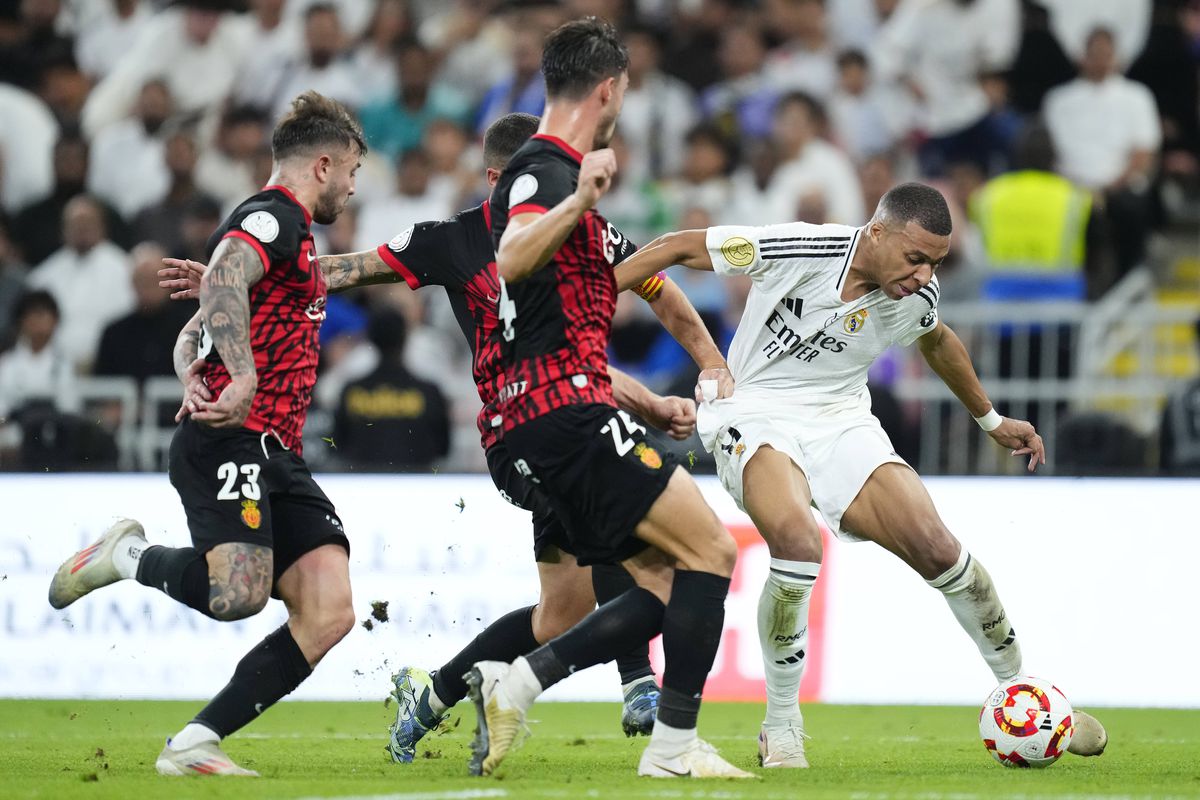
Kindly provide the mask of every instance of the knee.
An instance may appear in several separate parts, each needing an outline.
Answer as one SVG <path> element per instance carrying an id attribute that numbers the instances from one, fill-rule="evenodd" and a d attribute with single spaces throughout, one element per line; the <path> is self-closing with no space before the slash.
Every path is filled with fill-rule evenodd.
<path id="1" fill-rule="evenodd" d="M 719 531 L 715 532 L 709 554 L 706 559 L 707 564 L 704 570 L 724 577 L 731 577 L 735 566 L 738 552 L 737 543 L 724 527 L 720 526 Z"/>
<path id="2" fill-rule="evenodd" d="M 820 562 L 822 557 L 822 543 L 820 529 L 808 508 L 797 508 L 785 518 L 760 526 L 759 530 L 767 544 L 771 557 L 794 561 Z"/>
<path id="3" fill-rule="evenodd" d="M 347 635 L 354 628 L 356 621 L 352 605 L 348 602 L 330 604 L 305 614 L 292 615 L 292 627 L 302 629 L 304 639 L 311 644 L 318 657 L 323 656 Z"/>
<path id="4" fill-rule="evenodd" d="M 210 595 L 209 606 L 212 617 L 220 621 L 236 621 L 246 619 L 255 615 L 264 609 L 270 596 L 265 592 L 237 592 L 233 588 L 215 585 Z"/>
<path id="5" fill-rule="evenodd" d="M 955 566 L 961 554 L 962 547 L 958 540 L 952 535 L 940 520 L 934 519 L 919 527 L 920 533 L 918 539 L 921 543 L 920 548 L 913 554 L 912 565 L 925 580 L 933 580 L 944 574 Z"/>
<path id="6" fill-rule="evenodd" d="M 543 596 L 533 613 L 532 626 L 535 639 L 543 644 L 561 635 L 576 625 L 595 608 L 594 600 L 590 595 L 586 599 L 582 597 L 555 597 Z"/>

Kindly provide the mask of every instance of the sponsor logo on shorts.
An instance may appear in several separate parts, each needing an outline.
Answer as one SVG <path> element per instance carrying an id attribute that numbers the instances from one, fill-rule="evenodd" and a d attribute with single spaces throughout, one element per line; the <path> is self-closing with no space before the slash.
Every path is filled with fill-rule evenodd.
<path id="1" fill-rule="evenodd" d="M 721 254 L 731 266 L 738 268 L 743 268 L 751 264 L 756 256 L 753 244 L 744 237 L 735 236 L 728 239 L 721 246 Z"/>
<path id="2" fill-rule="evenodd" d="M 652 469 L 660 469 L 663 463 L 661 455 L 654 448 L 649 446 L 642 442 L 638 442 L 634 447 L 632 451 L 635 456 L 646 466 Z"/>
<path id="3" fill-rule="evenodd" d="M 262 516 L 261 511 L 258 507 L 257 501 L 248 499 L 242 501 L 241 519 L 246 526 L 252 530 L 256 530 L 260 527 L 262 520 Z"/>
<path id="4" fill-rule="evenodd" d="M 859 332 L 865 324 L 868 316 L 868 312 L 865 308 L 850 315 L 843 320 L 843 327 L 846 333 L 851 334 L 855 334 Z"/>
<path id="5" fill-rule="evenodd" d="M 328 522 L 335 528 L 340 532 L 344 533 L 344 529 L 342 523 L 338 518 L 333 516 L 329 514 L 326 514 L 325 517 Z"/>

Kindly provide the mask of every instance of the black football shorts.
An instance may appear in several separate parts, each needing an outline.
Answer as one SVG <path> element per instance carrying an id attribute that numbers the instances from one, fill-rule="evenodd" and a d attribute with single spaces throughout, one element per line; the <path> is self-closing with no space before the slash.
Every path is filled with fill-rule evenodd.
<path id="1" fill-rule="evenodd" d="M 489 447 L 485 455 L 492 480 L 502 496 L 510 503 L 532 513 L 535 561 L 543 561 L 547 555 L 547 550 L 551 545 L 569 554 L 574 553 L 564 527 L 550 505 L 548 498 L 531 482 L 517 470 L 503 440 Z"/>
<path id="2" fill-rule="evenodd" d="M 605 404 L 584 404 L 560 407 L 506 431 L 503 438 L 517 471 L 536 485 L 564 526 L 571 549 L 581 564 L 618 563 L 640 552 L 647 545 L 633 535 L 636 528 L 665 489 L 678 464 L 672 452 L 656 444 L 644 423 L 626 412 Z"/>
<path id="3" fill-rule="evenodd" d="M 169 452 L 169 476 L 183 503 L 194 547 L 203 554 L 222 543 L 247 543 L 272 548 L 275 581 L 301 556 L 325 544 L 337 544 L 349 551 L 349 542 L 335 508 L 313 478 L 303 459 L 285 448 L 274 436 L 243 429 L 215 429 L 186 418 L 174 433 Z"/>

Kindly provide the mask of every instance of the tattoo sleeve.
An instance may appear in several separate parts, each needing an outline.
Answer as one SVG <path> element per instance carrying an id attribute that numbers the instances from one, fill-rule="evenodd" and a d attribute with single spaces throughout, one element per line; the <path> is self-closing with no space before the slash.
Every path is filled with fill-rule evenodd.
<path id="1" fill-rule="evenodd" d="M 209 552 L 210 582 L 209 607 L 216 619 L 241 619 L 254 612 L 264 604 L 269 597 L 272 584 L 273 566 L 273 555 L 270 549 L 247 543 L 229 543 L 218 546 Z"/>
<path id="2" fill-rule="evenodd" d="M 253 353 L 250 346 L 250 314 L 248 290 L 265 275 L 263 262 L 251 245 L 236 238 L 227 238 L 222 241 L 202 279 L 200 293 L 200 311 L 204 325 L 231 378 L 257 380 Z"/>
<path id="3" fill-rule="evenodd" d="M 188 368 L 198 356 L 200 334 L 201 314 L 199 310 L 182 329 L 177 339 L 173 352 L 173 361 L 175 371 L 180 380 L 184 380 Z"/>
<path id="4" fill-rule="evenodd" d="M 320 268 L 325 275 L 329 292 L 338 292 L 358 286 L 398 282 L 401 276 L 390 268 L 374 250 L 355 253 L 319 257 Z"/>

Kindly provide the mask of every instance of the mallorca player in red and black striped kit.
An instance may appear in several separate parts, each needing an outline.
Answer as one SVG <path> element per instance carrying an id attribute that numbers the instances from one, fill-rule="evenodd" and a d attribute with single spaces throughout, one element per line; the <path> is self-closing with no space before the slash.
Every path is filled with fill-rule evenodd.
<path id="1" fill-rule="evenodd" d="M 210 241 L 211 263 L 199 288 L 200 309 L 180 335 L 175 352 L 176 369 L 186 390 L 169 456 L 169 475 L 184 505 L 193 547 L 149 546 L 139 522 L 121 519 L 96 543 L 63 564 L 50 587 L 50 603 L 60 609 L 99 587 L 132 577 L 213 618 L 230 622 L 258 613 L 272 595 L 285 601 L 290 619 L 241 659 L 229 684 L 163 748 L 155 765 L 165 775 L 257 774 L 238 767 L 219 747 L 219 742 L 296 688 L 322 658 L 354 625 L 348 569 L 349 543 L 334 507 L 312 477 L 301 455 L 301 435 L 315 380 L 327 286 L 314 251 L 310 223 L 332 224 L 354 192 L 354 177 L 366 149 L 360 127 L 340 104 L 311 91 L 299 96 L 272 133 L 273 169 L 271 184 L 236 208 Z"/>
<path id="2" fill-rule="evenodd" d="M 639 585 L 598 609 L 565 634 L 510 664 L 487 660 L 474 665 L 468 679 L 480 720 L 469 769 L 476 774 L 491 774 L 508 753 L 523 728 L 525 713 L 540 693 L 573 672 L 604 661 L 662 632 L 666 663 L 656 725 L 637 772 L 651 776 L 752 777 L 728 763 L 696 735 L 701 693 L 719 643 L 736 545 L 704 500 L 691 476 L 670 455 L 655 448 L 642 421 L 614 406 L 606 353 L 617 292 L 612 266 L 629 252 L 626 241 L 593 208 L 615 173 L 615 156 L 608 148 L 628 81 L 628 56 L 611 26 L 592 18 L 566 23 L 546 38 L 542 60 L 547 103 L 538 134 L 511 159 L 492 195 L 492 229 L 501 284 L 500 314 L 506 375 L 501 408 L 504 441 L 516 466 L 547 495 L 580 563 L 622 563 Z"/>
<path id="3" fill-rule="evenodd" d="M 490 226 L 491 206 L 487 202 L 445 220 L 416 223 L 373 251 L 319 257 L 319 264 L 332 292 L 378 283 L 405 281 L 413 290 L 428 286 L 443 287 L 472 354 L 472 371 L 482 406 L 477 420 L 491 476 L 505 499 L 533 513 L 534 547 L 541 587 L 538 605 L 511 612 L 492 623 L 478 637 L 431 675 L 415 667 L 404 667 L 395 677 L 398 719 L 392 726 L 388 748 L 396 762 L 411 762 L 417 741 L 440 723 L 449 708 L 467 695 L 463 674 L 479 659 L 514 659 L 571 627 L 596 606 L 617 596 L 633 584 L 627 572 L 618 565 L 598 565 L 590 571 L 578 567 L 564 530 L 541 494 L 517 471 L 500 435 L 500 396 L 503 384 L 497 299 L 499 291 Z M 653 276 L 634 291 L 646 299 L 665 326 L 702 367 L 725 368 L 724 360 L 694 309 L 678 287 L 661 276 Z M 649 664 L 646 643 L 641 641 L 626 654 L 615 652 L 626 697 L 621 723 L 627 734 L 648 733 L 653 725 L 658 690 Z M 681 439 L 690 435 L 694 420 L 691 400 L 657 396 L 626 375 L 610 368 L 617 403 Z M 483 149 L 488 183 L 493 186 L 515 151 L 537 130 L 538 118 L 515 112 L 496 121 L 486 132 Z M 176 290 L 175 299 L 193 297 L 204 265 L 167 258 L 161 286 Z"/>

